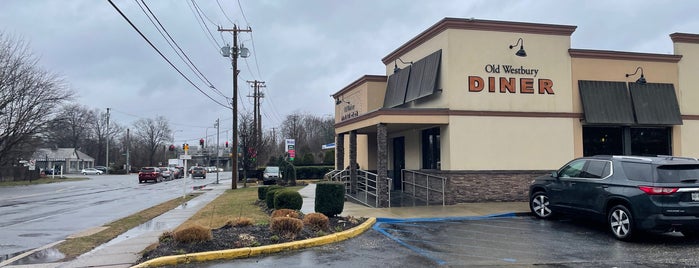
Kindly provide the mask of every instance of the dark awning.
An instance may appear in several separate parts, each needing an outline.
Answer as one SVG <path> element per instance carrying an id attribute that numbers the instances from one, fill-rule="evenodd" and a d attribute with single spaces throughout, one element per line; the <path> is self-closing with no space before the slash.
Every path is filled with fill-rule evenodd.
<path id="1" fill-rule="evenodd" d="M 679 107 L 673 84 L 661 83 L 651 83 L 641 84 L 630 82 L 629 88 L 638 124 L 647 125 L 683 125 Z"/>
<path id="2" fill-rule="evenodd" d="M 411 65 L 404 68 L 389 76 L 387 86 L 386 92 L 384 100 L 384 108 L 392 108 L 401 105 L 405 103 L 406 92 L 411 71 Z"/>
<path id="3" fill-rule="evenodd" d="M 624 82 L 594 81 L 579 80 L 578 83 L 586 123 L 595 124 L 615 124 L 630 125 L 635 123 L 631 100 L 628 93 Z"/>
<path id="4" fill-rule="evenodd" d="M 424 97 L 428 96 L 433 94 L 437 88 L 437 79 L 441 58 L 441 50 L 439 50 L 412 64 L 412 68 L 405 101 L 406 102 L 412 101 Z"/>

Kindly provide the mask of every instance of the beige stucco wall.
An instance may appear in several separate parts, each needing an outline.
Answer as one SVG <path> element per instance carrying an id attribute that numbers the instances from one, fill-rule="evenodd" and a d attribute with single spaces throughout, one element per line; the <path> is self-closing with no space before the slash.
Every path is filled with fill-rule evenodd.
<path id="1" fill-rule="evenodd" d="M 674 53 L 678 55 L 682 55 L 682 59 L 678 63 L 678 80 L 679 88 L 677 86 L 680 109 L 683 115 L 699 116 L 699 105 L 696 104 L 699 99 L 699 91 L 696 86 L 699 85 L 699 76 L 696 74 L 699 69 L 699 44 L 689 43 L 678 43 L 677 41 L 674 45 Z M 684 119 L 681 128 L 681 133 L 674 133 L 678 127 L 673 128 L 673 138 L 675 142 L 680 142 L 682 146 L 677 146 L 674 148 L 680 148 L 681 152 L 673 152 L 673 154 L 694 157 L 699 157 L 699 139 L 696 137 L 699 132 L 699 120 L 689 119 Z"/>
<path id="2" fill-rule="evenodd" d="M 387 84 L 386 82 L 368 82 L 366 85 L 367 88 L 366 93 L 366 108 L 368 112 L 376 110 L 382 108 L 383 106 Z"/>
<path id="3" fill-rule="evenodd" d="M 699 90 L 696 89 L 699 84 L 699 75 L 697 75 L 697 71 L 699 71 L 699 44 L 687 43 L 674 43 L 674 53 L 677 55 L 682 55 L 682 59 L 678 63 L 678 70 L 679 92 L 678 97 L 680 100 L 680 107 L 682 114 L 695 115 L 699 115 L 699 105 L 697 105 L 697 100 L 699 100 Z"/>
<path id="4" fill-rule="evenodd" d="M 455 133 L 454 126 L 461 126 L 464 131 L 459 131 L 457 135 L 451 135 L 450 170 L 547 170 L 559 168 L 563 164 L 574 157 L 573 132 L 575 119 L 563 118 L 518 118 L 496 117 L 470 117 L 456 116 L 450 118 L 451 133 Z"/>
<path id="5" fill-rule="evenodd" d="M 570 36 L 526 34 L 503 32 L 491 32 L 468 30 L 449 30 L 449 59 L 446 63 L 446 79 L 444 83 L 445 92 L 441 96 L 447 99 L 449 108 L 459 110 L 537 112 L 569 112 L 572 95 L 569 81 L 571 77 L 569 49 L 570 45 Z M 499 77 L 515 78 L 517 87 L 517 93 L 499 93 Z M 504 72 L 505 65 L 539 70 L 536 75 L 510 74 Z M 469 92 L 469 76 L 476 76 L 482 78 L 486 84 L 481 92 Z M 539 94 L 538 79 L 550 79 L 553 83 L 553 94 Z M 519 82 L 521 78 L 533 79 L 534 94 L 521 94 Z M 515 44 L 520 36 L 524 41 L 524 48 L 527 53 L 527 57 L 521 57 L 514 55 L 519 46 L 509 50 L 509 45 Z M 496 92 L 489 92 L 488 77 L 494 77 L 496 81 Z M 500 69 L 498 73 L 485 71 L 488 64 Z"/>

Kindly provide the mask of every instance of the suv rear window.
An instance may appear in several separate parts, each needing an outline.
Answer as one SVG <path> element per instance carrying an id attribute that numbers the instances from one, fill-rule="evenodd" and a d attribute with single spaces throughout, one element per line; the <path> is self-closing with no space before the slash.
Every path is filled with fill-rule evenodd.
<path id="1" fill-rule="evenodd" d="M 657 167 L 657 183 L 679 183 L 683 181 L 688 182 L 696 182 L 699 178 L 699 165 L 665 165 Z"/>
<path id="2" fill-rule="evenodd" d="M 627 178 L 634 181 L 652 182 L 652 166 L 648 163 L 626 162 L 622 162 L 621 165 Z"/>
<path id="3" fill-rule="evenodd" d="M 151 167 L 152 168 L 149 168 L 145 167 L 147 168 L 143 168 L 139 171 L 144 172 L 152 172 L 156 171 L 156 169 Z"/>

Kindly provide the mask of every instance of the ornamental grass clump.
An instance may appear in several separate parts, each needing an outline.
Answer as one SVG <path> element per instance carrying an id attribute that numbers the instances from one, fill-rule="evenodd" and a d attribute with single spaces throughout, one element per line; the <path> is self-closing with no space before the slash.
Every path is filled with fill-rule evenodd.
<path id="1" fill-rule="evenodd" d="M 315 231 L 328 231 L 330 230 L 329 225 L 329 218 L 323 214 L 321 213 L 310 213 L 306 215 L 305 215 L 303 219 L 303 221 L 304 225 L 310 228 Z"/>
<path id="2" fill-rule="evenodd" d="M 270 229 L 272 232 L 290 240 L 293 240 L 303 229 L 303 221 L 299 219 L 290 217 L 280 217 L 276 218 L 271 218 Z"/>
<path id="3" fill-rule="evenodd" d="M 301 215 L 299 212 L 299 211 L 291 209 L 278 209 L 274 211 L 273 211 L 271 215 L 271 218 L 285 217 L 289 217 L 294 218 L 301 219 Z"/>
<path id="4" fill-rule="evenodd" d="M 178 230 L 173 233 L 173 237 L 177 242 L 182 243 L 195 243 L 209 241 L 213 239 L 211 229 L 198 225 L 191 225 L 193 226 L 186 227 Z"/>
<path id="5" fill-rule="evenodd" d="M 238 217 L 228 221 L 225 226 L 236 227 L 243 227 L 253 225 L 254 223 L 253 219 L 245 217 Z"/>

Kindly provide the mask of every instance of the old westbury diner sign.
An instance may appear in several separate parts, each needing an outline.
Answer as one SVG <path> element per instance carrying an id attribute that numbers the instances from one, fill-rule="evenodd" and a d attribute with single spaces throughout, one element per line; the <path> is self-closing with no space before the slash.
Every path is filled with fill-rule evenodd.
<path id="1" fill-rule="evenodd" d="M 487 92 L 494 93 L 498 92 L 503 93 L 538 94 L 554 94 L 553 81 L 549 79 L 541 78 L 537 78 L 540 69 L 526 68 L 522 66 L 487 64 L 484 69 L 486 73 L 492 74 L 517 75 L 526 77 L 520 77 L 490 76 L 486 77 L 476 76 L 468 76 L 468 88 L 469 92 L 481 92 L 487 89 Z"/>

